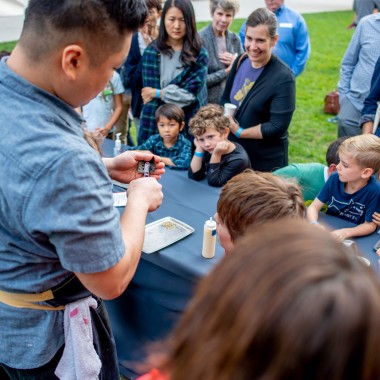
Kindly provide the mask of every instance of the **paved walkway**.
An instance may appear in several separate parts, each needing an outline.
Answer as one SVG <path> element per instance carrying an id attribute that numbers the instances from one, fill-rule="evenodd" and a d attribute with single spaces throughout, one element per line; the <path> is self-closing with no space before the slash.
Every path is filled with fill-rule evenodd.
<path id="1" fill-rule="evenodd" d="M 353 0 L 285 0 L 288 6 L 301 13 L 308 13 L 329 12 L 343 10 L 352 10 L 353 4 Z M 240 0 L 240 10 L 236 17 L 245 19 L 254 9 L 265 6 L 264 0 Z M 209 1 L 200 1 L 196 0 L 192 2 L 194 6 L 197 21 L 210 21 Z"/>
<path id="2" fill-rule="evenodd" d="M 328 12 L 342 10 L 351 10 L 352 8 L 353 0 L 286 0 L 286 4 L 299 12 L 305 13 Z M 19 37 L 21 32 L 23 21 L 23 15 L 17 16 L 0 16 L 0 42 L 4 42 L 17 40 Z M 236 18 L 246 18 L 254 9 L 264 6 L 264 0 L 240 0 L 241 6 Z M 197 21 L 210 21 L 209 1 L 197 0 L 192 0 L 194 7 Z M 0 0 L 1 4 L 4 0 Z"/>

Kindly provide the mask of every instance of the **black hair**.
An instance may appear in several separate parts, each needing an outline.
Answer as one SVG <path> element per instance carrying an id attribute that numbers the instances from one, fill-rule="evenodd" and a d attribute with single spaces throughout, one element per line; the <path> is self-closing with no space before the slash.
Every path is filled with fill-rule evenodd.
<path id="1" fill-rule="evenodd" d="M 181 61 L 184 66 L 191 66 L 195 65 L 197 57 L 201 49 L 202 44 L 196 28 L 194 8 L 189 0 L 167 0 L 165 3 L 162 14 L 158 38 L 157 39 L 157 47 L 160 52 L 171 56 L 173 54 L 173 50 L 171 46 L 167 44 L 168 35 L 165 26 L 165 17 L 168 10 L 173 7 L 179 8 L 183 14 L 186 27 L 186 33 L 183 42 L 183 47 L 180 58 Z"/>
<path id="2" fill-rule="evenodd" d="M 143 25 L 147 16 L 147 8 L 144 0 L 30 0 L 29 4 L 25 13 L 25 19 L 20 43 L 32 59 L 36 61 L 43 60 L 46 55 L 66 45 L 81 42 L 85 45 L 92 60 L 102 61 L 105 56 L 119 49 L 124 41 L 124 37 L 127 32 L 133 32 Z"/>
<path id="3" fill-rule="evenodd" d="M 155 113 L 155 120 L 157 124 L 158 122 L 160 117 L 164 117 L 168 119 L 169 120 L 174 120 L 180 124 L 180 125 L 184 122 L 185 118 L 185 115 L 183 110 L 179 107 L 174 104 L 168 103 L 162 105 L 158 107 Z"/>
<path id="4" fill-rule="evenodd" d="M 338 150 L 342 142 L 348 138 L 348 136 L 344 136 L 337 139 L 330 144 L 327 150 L 326 155 L 326 160 L 328 167 L 332 164 L 338 165 L 340 160 L 339 161 Z"/>

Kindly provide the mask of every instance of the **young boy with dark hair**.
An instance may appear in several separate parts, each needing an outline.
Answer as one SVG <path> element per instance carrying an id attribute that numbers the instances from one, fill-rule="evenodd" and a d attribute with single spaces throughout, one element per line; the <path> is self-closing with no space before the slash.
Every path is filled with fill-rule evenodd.
<path id="1" fill-rule="evenodd" d="M 340 145 L 348 137 L 340 137 L 329 145 L 326 154 L 326 158 L 327 166 L 319 163 L 310 163 L 292 164 L 280 169 L 275 170 L 272 174 L 288 178 L 294 178 L 300 186 L 306 204 L 310 204 L 316 197 L 332 173 L 336 171 L 336 167 L 340 161 L 337 153 Z"/>
<path id="2" fill-rule="evenodd" d="M 155 117 L 159 134 L 149 137 L 147 141 L 139 146 L 129 147 L 128 150 L 136 150 L 145 151 L 160 156 L 162 161 L 169 167 L 173 169 L 188 169 L 191 158 L 191 142 L 180 133 L 183 129 L 185 125 L 185 115 L 182 109 L 174 104 L 167 103 L 161 106 L 156 110 Z"/>
<path id="3" fill-rule="evenodd" d="M 128 152 L 113 158 L 103 158 L 84 140 L 81 116 L 74 110 L 87 103 L 105 87 L 116 68 L 122 66 L 128 51 L 132 32 L 142 25 L 148 13 L 143 0 L 29 0 L 21 37 L 9 58 L 5 57 L 0 62 L 0 123 L 2 130 L 0 145 L 0 285 L 0 366 L 11 379 L 119 379 L 115 344 L 102 299 L 114 299 L 125 290 L 135 272 L 141 254 L 147 213 L 156 209 L 162 202 L 161 186 L 157 181 L 165 165 L 155 155 L 156 169 L 153 178 L 145 178 L 137 172 L 138 161 L 151 161 L 152 155 Z M 128 203 L 121 217 L 113 205 L 111 178 L 129 184 Z M 79 348 L 81 355 L 73 352 L 74 348 Z"/>
<path id="4" fill-rule="evenodd" d="M 368 235 L 375 231 L 376 225 L 373 220 L 373 214 L 380 211 L 380 184 L 375 176 L 380 169 L 380 138 L 374 135 L 358 135 L 345 140 L 341 145 L 338 151 L 340 161 L 337 167 L 337 173 L 333 173 L 317 197 L 308 208 L 307 217 L 311 224 L 318 224 L 318 214 L 324 204 L 327 204 L 327 213 L 356 224 L 355 227 L 339 229 L 331 232 L 340 242 L 351 237 Z"/>
<path id="5" fill-rule="evenodd" d="M 221 106 L 214 104 L 209 104 L 199 109 L 193 118 L 189 121 L 189 131 L 194 137 L 195 151 L 188 172 L 188 177 L 194 180 L 199 181 L 207 177 L 208 184 L 215 187 L 222 186 L 230 179 L 236 175 L 251 167 L 250 161 L 247 153 L 243 147 L 239 144 L 228 140 L 229 130 L 229 119 L 224 114 L 224 110 Z"/>

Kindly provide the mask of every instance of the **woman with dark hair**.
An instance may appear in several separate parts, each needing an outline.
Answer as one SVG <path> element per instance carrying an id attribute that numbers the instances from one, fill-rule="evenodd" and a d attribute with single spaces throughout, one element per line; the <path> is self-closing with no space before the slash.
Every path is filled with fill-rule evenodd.
<path id="1" fill-rule="evenodd" d="M 238 242 L 232 255 L 226 256 L 208 276 L 201 281 L 194 297 L 179 323 L 163 347 L 157 347 L 157 354 L 150 357 L 156 370 L 139 380 L 229 380 L 233 379 L 298 380 L 371 380 L 380 378 L 380 284 L 373 270 L 366 266 L 346 247 L 337 241 L 327 232 L 309 225 L 305 221 L 287 219 L 255 227 Z"/>
<path id="2" fill-rule="evenodd" d="M 277 28 L 277 20 L 275 14 L 265 8 L 260 8 L 251 13 L 247 21 L 245 45 L 246 53 L 236 59 L 228 77 L 221 104 L 230 103 L 236 104 L 237 108 L 234 118 L 230 116 L 230 139 L 239 143 L 245 148 L 250 158 L 253 169 L 259 171 L 271 171 L 286 166 L 288 162 L 288 130 L 295 107 L 295 77 L 290 68 L 271 52 L 278 39 Z"/>
<path id="3" fill-rule="evenodd" d="M 157 129 L 155 121 L 155 111 L 162 103 L 174 103 L 185 111 L 186 129 L 185 134 L 187 134 L 187 123 L 200 107 L 207 103 L 207 93 L 206 80 L 208 60 L 207 52 L 201 45 L 201 41 L 196 30 L 194 10 L 190 0 L 169 0 L 164 5 L 158 38 L 146 49 L 142 58 L 142 89 L 141 93 L 144 105 L 142 109 L 140 130 L 138 138 L 139 144 L 143 143 L 150 136 L 157 133 Z"/>

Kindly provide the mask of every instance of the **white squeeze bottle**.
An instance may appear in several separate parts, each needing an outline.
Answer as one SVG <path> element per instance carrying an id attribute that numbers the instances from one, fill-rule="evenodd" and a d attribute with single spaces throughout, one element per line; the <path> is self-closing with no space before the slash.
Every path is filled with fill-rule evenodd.
<path id="1" fill-rule="evenodd" d="M 114 156 L 116 156 L 120 154 L 121 152 L 121 141 L 120 139 L 121 133 L 117 133 L 116 136 L 116 138 L 114 148 Z"/>
<path id="2" fill-rule="evenodd" d="M 204 227 L 203 245 L 202 252 L 202 256 L 205 258 L 213 258 L 215 254 L 216 236 L 216 222 L 210 216 L 210 219 L 205 222 Z"/>

